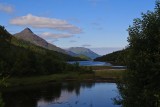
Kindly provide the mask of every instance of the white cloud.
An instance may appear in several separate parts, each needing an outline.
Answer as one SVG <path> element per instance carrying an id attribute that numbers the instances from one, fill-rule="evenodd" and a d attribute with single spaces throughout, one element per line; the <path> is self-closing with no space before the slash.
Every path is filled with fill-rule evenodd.
<path id="1" fill-rule="evenodd" d="M 83 31 L 79 28 L 73 25 L 68 23 L 67 21 L 53 18 L 42 17 L 31 15 L 33 14 L 28 14 L 28 15 L 20 17 L 15 18 L 10 21 L 10 24 L 22 26 L 29 26 L 37 28 L 47 28 L 61 31 L 65 31 L 73 34 L 78 34 L 82 32 Z"/>
<path id="2" fill-rule="evenodd" d="M 78 41 L 72 40 L 68 41 L 72 43 L 74 43 Z"/>
<path id="3" fill-rule="evenodd" d="M 0 3 L 0 11 L 8 13 L 12 13 L 14 10 L 14 8 L 10 5 L 8 5 Z"/>
<path id="4" fill-rule="evenodd" d="M 47 39 L 47 43 L 48 42 L 52 44 L 58 41 L 58 39 Z"/>
<path id="5" fill-rule="evenodd" d="M 83 47 L 88 47 L 92 46 L 88 44 L 84 44 L 84 45 L 81 46 Z"/>
<path id="6" fill-rule="evenodd" d="M 53 39 L 66 38 L 74 36 L 71 34 L 54 34 L 49 32 L 45 32 L 39 35 L 43 38 L 49 39 Z"/>

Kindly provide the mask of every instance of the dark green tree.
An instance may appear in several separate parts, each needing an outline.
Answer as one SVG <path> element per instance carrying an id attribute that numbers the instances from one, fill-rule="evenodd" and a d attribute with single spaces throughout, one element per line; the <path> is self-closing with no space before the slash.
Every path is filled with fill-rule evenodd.
<path id="1" fill-rule="evenodd" d="M 118 84 L 118 88 L 120 92 L 121 96 L 119 99 L 115 100 L 116 102 L 117 103 L 122 104 L 123 107 L 160 107 L 160 1 L 158 0 L 157 0 L 154 12 L 149 11 L 145 14 L 142 13 L 142 18 L 140 18 L 134 19 L 133 25 L 129 27 L 128 32 L 129 32 L 129 36 L 128 40 L 129 44 L 128 48 L 129 48 L 127 63 L 128 71 L 125 75 L 123 79 L 122 83 Z"/>

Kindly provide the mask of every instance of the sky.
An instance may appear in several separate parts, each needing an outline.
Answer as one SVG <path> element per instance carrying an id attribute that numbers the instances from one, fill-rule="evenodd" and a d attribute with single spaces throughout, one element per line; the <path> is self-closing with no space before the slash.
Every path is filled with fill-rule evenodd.
<path id="1" fill-rule="evenodd" d="M 62 48 L 77 47 L 84 47 L 89 48 L 98 53 L 102 55 L 111 51 L 116 51 L 116 50 L 125 48 L 128 45 L 127 40 L 128 34 L 127 29 L 133 22 L 133 18 L 140 18 L 142 12 L 145 13 L 149 10 L 153 11 L 155 6 L 155 0 L 0 0 L 0 25 L 2 25 L 12 34 L 22 31 L 24 28 L 29 27 L 33 32 L 47 41 L 57 46 Z"/>

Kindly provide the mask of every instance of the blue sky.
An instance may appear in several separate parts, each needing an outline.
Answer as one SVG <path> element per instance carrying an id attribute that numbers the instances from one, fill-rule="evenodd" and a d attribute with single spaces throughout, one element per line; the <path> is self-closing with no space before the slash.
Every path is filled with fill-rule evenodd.
<path id="1" fill-rule="evenodd" d="M 28 26 L 35 33 L 43 38 L 49 42 L 54 44 L 59 47 L 63 48 L 74 47 L 80 47 L 82 46 L 96 50 L 97 49 L 102 49 L 104 55 L 104 49 L 109 48 L 117 49 L 124 48 L 127 44 L 127 39 L 128 35 L 127 30 L 128 26 L 132 24 L 134 18 L 139 18 L 142 12 L 146 12 L 148 10 L 154 10 L 155 0 L 0 0 L 0 24 L 6 27 L 7 30 L 13 34 L 19 32 Z M 96 51 L 100 54 L 102 54 L 100 50 Z"/>

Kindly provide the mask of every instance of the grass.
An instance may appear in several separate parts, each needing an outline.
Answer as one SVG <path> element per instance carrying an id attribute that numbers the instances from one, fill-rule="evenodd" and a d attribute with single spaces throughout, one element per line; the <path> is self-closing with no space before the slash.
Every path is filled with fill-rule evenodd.
<path id="1" fill-rule="evenodd" d="M 6 83 L 8 87 L 19 86 L 33 85 L 37 84 L 41 84 L 51 82 L 56 82 L 73 81 L 95 81 L 95 78 L 106 78 L 106 79 L 108 78 L 117 79 L 122 77 L 122 74 L 126 71 L 124 70 L 113 70 L 109 69 L 103 70 L 98 69 L 97 71 L 94 71 L 94 73 L 87 74 L 83 73 L 82 74 L 77 72 L 73 72 L 60 74 L 56 74 L 40 76 L 24 77 L 19 78 L 17 77 L 8 78 L 5 80 L 5 84 Z M 1 84 L 0 86 L 2 86 Z"/>
<path id="2" fill-rule="evenodd" d="M 95 70 L 99 70 L 108 69 L 112 69 L 112 66 L 92 66 L 92 69 Z"/>
<path id="3" fill-rule="evenodd" d="M 101 71 L 96 71 L 95 74 L 97 76 L 107 78 L 121 78 L 122 76 L 125 71 L 126 70 L 103 70 Z"/>
<path id="4" fill-rule="evenodd" d="M 86 78 L 93 78 L 94 76 L 94 74 L 82 74 L 71 72 L 72 73 L 64 74 L 55 74 L 49 75 L 39 76 L 25 77 L 17 78 L 19 77 L 14 77 L 6 79 L 5 82 L 6 82 L 8 87 L 17 86 L 31 85 L 36 84 L 40 84 L 50 82 L 62 82 L 67 80 L 71 80 L 80 81 L 85 79 Z"/>

